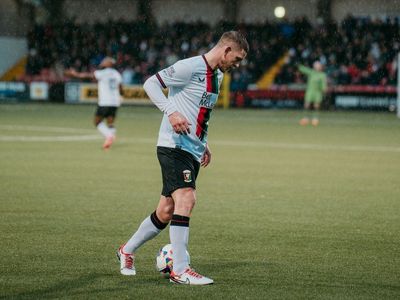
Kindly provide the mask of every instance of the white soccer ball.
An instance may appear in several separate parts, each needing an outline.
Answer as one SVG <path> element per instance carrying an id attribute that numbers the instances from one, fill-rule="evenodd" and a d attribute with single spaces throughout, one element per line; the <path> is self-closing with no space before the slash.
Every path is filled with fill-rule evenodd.
<path id="1" fill-rule="evenodd" d="M 172 248 L 171 244 L 166 245 L 160 249 L 156 257 L 156 268 L 159 272 L 163 274 L 167 274 L 171 272 L 173 267 Z M 189 265 L 190 263 L 190 257 L 188 252 L 186 250 L 186 253 L 188 257 Z"/>

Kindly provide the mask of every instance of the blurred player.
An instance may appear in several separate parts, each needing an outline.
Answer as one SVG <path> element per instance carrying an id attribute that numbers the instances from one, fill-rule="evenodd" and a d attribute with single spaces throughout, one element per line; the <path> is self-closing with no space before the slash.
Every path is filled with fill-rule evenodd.
<path id="1" fill-rule="evenodd" d="M 305 94 L 304 104 L 304 108 L 306 112 L 306 116 L 301 119 L 300 122 L 301 125 L 307 125 L 310 121 L 310 117 L 307 113 L 311 110 L 311 106 L 313 106 L 314 111 L 311 122 L 316 127 L 319 123 L 319 118 L 318 113 L 320 109 L 321 103 L 327 88 L 327 80 L 326 75 L 323 71 L 323 66 L 319 61 L 315 61 L 312 69 L 301 65 L 299 67 L 299 71 L 307 76 L 307 86 Z"/>
<path id="2" fill-rule="evenodd" d="M 231 31 L 223 34 L 217 44 L 207 54 L 182 60 L 152 76 L 145 82 L 144 87 L 150 98 L 164 114 L 159 133 L 157 148 L 157 153 L 162 172 L 163 186 L 158 206 L 154 212 L 144 220 L 129 241 L 120 247 L 117 253 L 120 263 L 120 270 L 123 275 L 135 275 L 134 254 L 140 246 L 157 235 L 170 223 L 170 238 L 173 254 L 173 270 L 170 275 L 170 281 L 179 284 L 201 285 L 212 284 L 213 280 L 197 273 L 189 266 L 186 251 L 189 238 L 189 221 L 196 199 L 196 181 L 200 166 L 206 167 L 211 161 L 211 152 L 207 142 L 208 121 L 212 110 L 217 100 L 220 86 L 224 72 L 237 67 L 247 54 L 248 50 L 248 44 L 246 40 L 239 32 Z M 168 99 L 163 93 L 163 88 L 169 88 Z"/>
<path id="3" fill-rule="evenodd" d="M 101 62 L 99 66 L 100 69 L 93 72 L 78 72 L 74 69 L 70 69 L 65 72 L 65 75 L 81 79 L 94 79 L 98 81 L 98 97 L 99 99 L 97 108 L 94 119 L 94 123 L 98 130 L 105 138 L 103 146 L 104 149 L 109 149 L 116 138 L 116 130 L 114 126 L 117 110 L 120 105 L 122 92 L 122 78 L 119 72 L 114 68 L 115 60 L 110 57 L 106 57 Z M 103 122 L 105 118 L 106 122 Z"/>

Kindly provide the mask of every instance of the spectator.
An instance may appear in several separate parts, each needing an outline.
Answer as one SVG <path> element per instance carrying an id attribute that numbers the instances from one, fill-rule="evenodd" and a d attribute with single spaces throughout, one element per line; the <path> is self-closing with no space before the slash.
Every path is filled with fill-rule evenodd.
<path id="1" fill-rule="evenodd" d="M 222 31 L 237 29 L 242 31 L 251 43 L 247 66 L 241 69 L 239 74 L 233 74 L 233 88 L 242 88 L 243 84 L 249 80 L 257 81 L 279 58 L 289 51 L 289 61 L 282 69 L 275 80 L 277 84 L 305 83 L 306 79 L 297 72 L 295 65 L 300 64 L 310 65 L 317 60 L 323 64 L 332 84 L 395 84 L 397 76 L 395 58 L 400 49 L 400 28 L 398 18 L 388 18 L 384 20 L 365 18 L 356 18 L 350 15 L 340 23 L 334 22 L 312 26 L 304 16 L 293 21 L 285 20 L 280 23 L 265 22 L 260 24 L 252 24 L 221 22 L 214 27 L 202 22 L 187 23 L 179 22 L 164 24 L 158 27 L 154 24 L 145 23 L 140 18 L 130 23 L 124 20 L 110 21 L 105 24 L 78 24 L 73 20 L 57 25 L 44 24 L 34 26 L 27 36 L 29 51 L 26 73 L 28 77 L 40 74 L 42 69 L 50 69 L 49 75 L 55 69 L 74 67 L 82 71 L 93 71 L 105 56 L 114 56 L 117 60 L 117 67 L 122 73 L 126 69 L 126 81 L 141 83 L 153 72 L 180 59 L 202 53 L 213 44 Z M 52 76 L 53 80 L 60 80 L 60 76 Z M 170 38 L 165 40 L 166 32 Z"/>

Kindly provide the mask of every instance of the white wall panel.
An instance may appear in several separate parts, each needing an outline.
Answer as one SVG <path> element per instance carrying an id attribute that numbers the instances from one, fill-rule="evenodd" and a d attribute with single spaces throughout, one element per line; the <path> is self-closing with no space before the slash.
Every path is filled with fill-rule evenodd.
<path id="1" fill-rule="evenodd" d="M 0 76 L 2 75 L 25 55 L 27 54 L 27 42 L 25 38 L 9 37 L 0 36 Z"/>

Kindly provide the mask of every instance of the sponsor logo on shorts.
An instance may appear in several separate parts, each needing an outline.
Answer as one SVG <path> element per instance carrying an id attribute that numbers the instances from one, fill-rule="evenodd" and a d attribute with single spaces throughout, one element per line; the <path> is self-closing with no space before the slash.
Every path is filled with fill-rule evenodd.
<path id="1" fill-rule="evenodd" d="M 191 171 L 189 170 L 184 170 L 183 173 L 184 182 L 188 182 L 187 183 L 193 182 L 192 181 Z"/>

